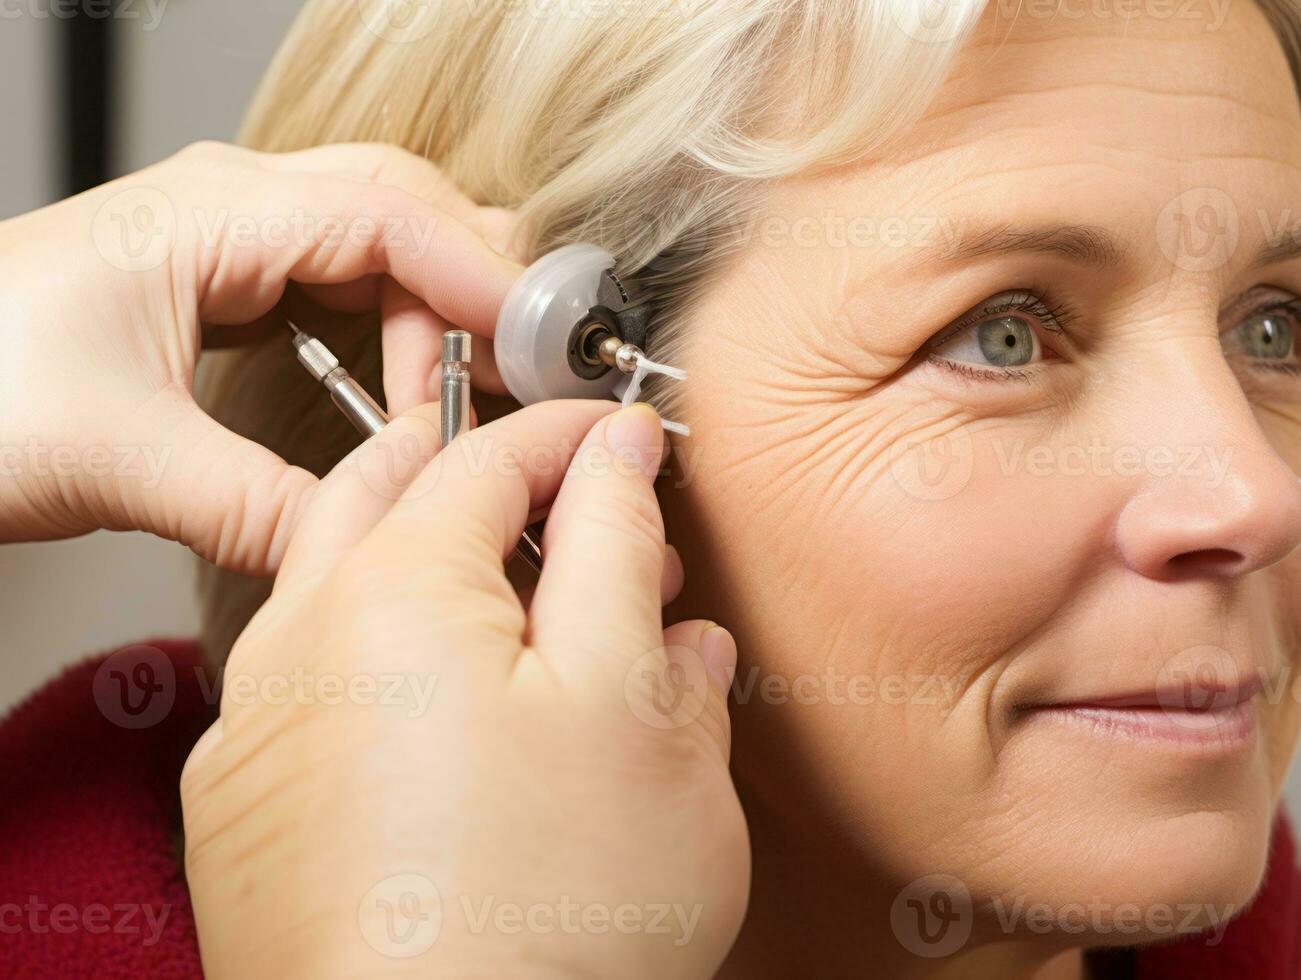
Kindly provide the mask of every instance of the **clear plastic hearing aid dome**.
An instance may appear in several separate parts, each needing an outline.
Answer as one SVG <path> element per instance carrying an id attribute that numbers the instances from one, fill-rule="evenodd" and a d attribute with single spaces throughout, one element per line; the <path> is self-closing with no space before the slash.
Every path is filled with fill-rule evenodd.
<path id="1" fill-rule="evenodd" d="M 524 406 L 551 399 L 610 397 L 621 374 L 612 370 L 593 380 L 580 379 L 571 369 L 568 362 L 569 340 L 574 329 L 597 304 L 602 275 L 616 264 L 611 254 L 591 244 L 574 244 L 548 254 L 528 268 L 509 293 L 499 315 L 494 346 L 498 368 L 509 391 Z"/>
<path id="2" fill-rule="evenodd" d="M 532 265 L 514 285 L 500 311 L 494 347 L 498 368 L 509 391 L 523 406 L 554 399 L 617 399 L 630 406 L 641 394 L 643 383 L 651 374 L 685 382 L 687 372 L 652 360 L 638 346 L 626 344 L 615 362 L 619 368 L 606 370 L 595 378 L 581 376 L 570 361 L 575 329 L 588 320 L 599 303 L 602 281 L 615 265 L 613 255 L 591 244 L 574 244 L 550 253 Z M 691 431 L 684 425 L 661 418 L 664 429 L 685 436 Z"/>

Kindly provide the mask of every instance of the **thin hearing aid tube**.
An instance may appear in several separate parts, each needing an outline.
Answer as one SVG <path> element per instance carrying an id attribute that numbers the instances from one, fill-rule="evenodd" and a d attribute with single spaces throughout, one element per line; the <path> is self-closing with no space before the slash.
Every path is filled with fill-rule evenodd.
<path id="1" fill-rule="evenodd" d="M 293 323 L 286 320 L 294 335 L 293 342 L 299 361 L 316 381 L 324 385 L 337 408 L 364 437 L 377 435 L 390 421 L 387 415 L 356 380 L 341 366 L 333 353 L 319 340 L 305 333 Z M 471 385 L 468 367 L 471 360 L 470 335 L 463 331 L 450 331 L 443 339 L 443 386 L 440 409 L 442 445 L 445 449 L 453 440 L 469 431 Z M 516 553 L 536 571 L 542 571 L 541 548 L 533 529 L 526 529 L 516 548 Z"/>

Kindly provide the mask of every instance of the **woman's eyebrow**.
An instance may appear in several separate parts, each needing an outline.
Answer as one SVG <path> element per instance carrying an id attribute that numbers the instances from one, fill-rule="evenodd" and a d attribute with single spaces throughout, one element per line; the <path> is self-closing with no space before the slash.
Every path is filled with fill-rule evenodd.
<path id="1" fill-rule="evenodd" d="M 973 232 L 964 230 L 951 241 L 945 253 L 945 258 L 953 261 L 997 253 L 1027 252 L 1057 254 L 1081 263 L 1102 268 L 1114 268 L 1128 261 L 1129 251 L 1105 229 L 1084 225 L 1065 225 L 1034 229 L 1017 228 L 1007 223 Z M 1301 234 L 1291 233 L 1278 236 L 1260 249 L 1250 264 L 1249 268 L 1259 268 L 1301 258 Z"/>
<path id="2" fill-rule="evenodd" d="M 1251 267 L 1261 267 L 1275 264 L 1301 257 L 1301 237 L 1294 233 L 1275 239 L 1263 247 L 1257 254 Z"/>
<path id="3" fill-rule="evenodd" d="M 1022 229 L 1005 224 L 974 232 L 962 231 L 950 245 L 945 258 L 956 260 L 977 257 L 994 253 L 1028 252 L 1057 254 L 1078 262 L 1103 268 L 1114 267 L 1125 263 L 1128 252 L 1109 232 L 1097 227 L 1082 225 L 1065 225 L 1036 229 Z"/>

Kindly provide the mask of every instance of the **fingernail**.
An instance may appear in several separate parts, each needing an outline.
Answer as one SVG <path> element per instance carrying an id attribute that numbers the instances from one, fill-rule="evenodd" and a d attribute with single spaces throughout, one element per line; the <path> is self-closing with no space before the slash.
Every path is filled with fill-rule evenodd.
<path id="1" fill-rule="evenodd" d="M 610 416 L 606 425 L 605 438 L 607 446 L 620 460 L 625 461 L 641 470 L 652 481 L 657 477 L 665 447 L 663 431 L 659 416 L 649 404 L 637 403 Z"/>
<path id="2" fill-rule="evenodd" d="M 737 649 L 734 638 L 725 628 L 715 625 L 705 631 L 701 640 L 700 655 L 705 665 L 711 681 L 719 692 L 726 697 L 734 679 L 737 665 Z"/>

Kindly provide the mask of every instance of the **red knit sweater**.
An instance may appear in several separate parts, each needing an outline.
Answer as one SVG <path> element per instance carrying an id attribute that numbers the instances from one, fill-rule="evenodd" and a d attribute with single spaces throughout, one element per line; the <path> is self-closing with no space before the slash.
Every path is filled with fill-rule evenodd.
<path id="1" fill-rule="evenodd" d="M 12 711 L 0 724 L 0 916 L 0 977 L 190 978 L 202 976 L 192 909 L 177 859 L 172 827 L 179 826 L 178 776 L 191 745 L 216 716 L 215 698 L 200 669 L 199 649 L 191 642 L 160 641 L 131 647 L 75 665 Z M 1267 879 L 1253 904 L 1227 927 L 1218 946 L 1196 937 L 1139 951 L 1122 969 L 1139 980 L 1206 980 L 1210 978 L 1301 979 L 1301 893 L 1292 834 L 1281 816 L 1275 830 Z"/>

